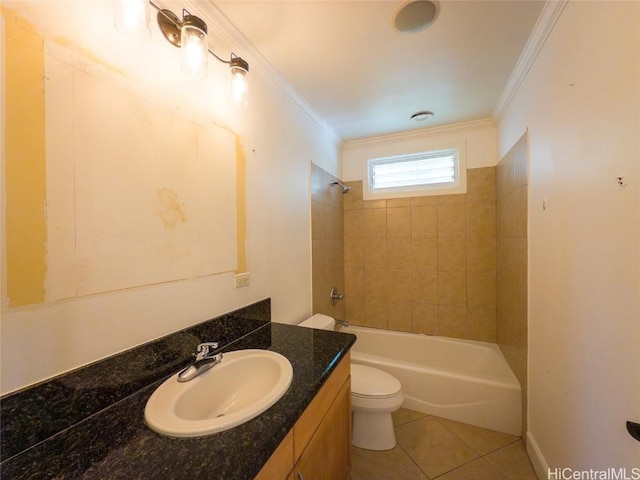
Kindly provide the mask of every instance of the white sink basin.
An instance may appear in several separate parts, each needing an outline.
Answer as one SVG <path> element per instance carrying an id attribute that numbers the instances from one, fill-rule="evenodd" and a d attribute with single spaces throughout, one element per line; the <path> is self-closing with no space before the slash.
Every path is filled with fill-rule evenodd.
<path id="1" fill-rule="evenodd" d="M 290 362 L 283 356 L 275 352 L 264 350 L 241 350 L 223 354 L 222 362 L 191 380 L 183 383 L 177 381 L 178 373 L 172 376 L 158 387 L 147 402 L 144 415 L 147 425 L 156 432 L 173 437 L 197 437 L 227 430 L 250 420 L 266 410 L 282 397 L 291 383 L 293 371 Z"/>

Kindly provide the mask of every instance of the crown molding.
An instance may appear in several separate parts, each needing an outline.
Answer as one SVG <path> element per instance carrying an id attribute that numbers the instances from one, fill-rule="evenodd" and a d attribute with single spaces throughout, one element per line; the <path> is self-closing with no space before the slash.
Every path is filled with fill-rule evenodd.
<path id="1" fill-rule="evenodd" d="M 249 63 L 251 70 L 258 70 L 274 85 L 282 91 L 292 103 L 296 107 L 326 133 L 336 144 L 340 144 L 342 140 L 335 130 L 311 107 L 303 97 L 288 84 L 268 61 L 255 47 L 219 9 L 211 0 L 206 1 L 198 0 L 183 0 L 186 9 L 195 14 L 199 14 L 205 20 L 210 31 L 213 31 L 233 48 L 238 50 L 237 54 Z"/>
<path id="2" fill-rule="evenodd" d="M 496 123 L 500 121 L 523 82 L 559 18 L 567 4 L 569 0 L 547 0 L 526 43 L 506 84 L 496 104 L 492 116 Z"/>
<path id="3" fill-rule="evenodd" d="M 496 124 L 492 118 L 486 118 L 482 119 L 432 127 L 385 135 L 377 136 L 345 141 L 342 147 L 347 148 L 357 146 L 362 146 L 387 142 L 396 142 L 409 141 L 429 136 L 457 133 L 464 131 L 473 130 L 484 128 L 495 128 Z"/>

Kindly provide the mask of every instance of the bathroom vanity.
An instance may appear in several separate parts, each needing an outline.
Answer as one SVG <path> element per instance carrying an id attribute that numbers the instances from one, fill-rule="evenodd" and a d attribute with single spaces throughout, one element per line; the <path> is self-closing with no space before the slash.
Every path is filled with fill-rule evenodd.
<path id="1" fill-rule="evenodd" d="M 198 325 L 4 397 L 0 400 L 2 423 L 0 477 L 15 479 L 75 478 L 92 479 L 116 478 L 129 479 L 243 479 L 277 480 L 327 478 L 344 478 L 347 474 L 350 447 L 349 370 L 349 350 L 356 336 L 336 332 L 316 330 L 269 322 L 270 303 L 266 300 Z M 293 378 L 289 389 L 277 403 L 256 418 L 229 430 L 198 438 L 172 438 L 153 432 L 144 423 L 143 412 L 148 398 L 166 378 L 186 365 L 197 344 L 206 341 L 220 341 L 224 352 L 252 348 L 272 350 L 286 356 L 293 368 Z"/>

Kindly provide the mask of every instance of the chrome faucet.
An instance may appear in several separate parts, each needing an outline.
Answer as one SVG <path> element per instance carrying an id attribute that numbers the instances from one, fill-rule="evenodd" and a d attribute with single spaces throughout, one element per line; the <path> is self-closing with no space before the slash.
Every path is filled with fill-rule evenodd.
<path id="1" fill-rule="evenodd" d="M 218 348 L 219 344 L 216 342 L 207 342 L 198 345 L 196 351 L 193 355 L 195 358 L 191 364 L 180 372 L 177 378 L 178 382 L 185 382 L 189 381 L 220 363 L 222 359 L 223 355 L 222 353 L 212 354 L 213 351 Z"/>

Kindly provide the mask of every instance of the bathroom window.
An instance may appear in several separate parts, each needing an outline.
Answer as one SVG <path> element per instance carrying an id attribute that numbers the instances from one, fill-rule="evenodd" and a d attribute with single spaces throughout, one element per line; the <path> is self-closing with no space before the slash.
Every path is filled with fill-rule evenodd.
<path id="1" fill-rule="evenodd" d="M 417 196 L 436 195 L 451 193 L 466 193 L 466 166 L 460 148 L 445 148 L 436 150 L 371 159 L 366 161 L 366 176 L 368 188 L 364 189 L 364 199 L 376 199 Z"/>

